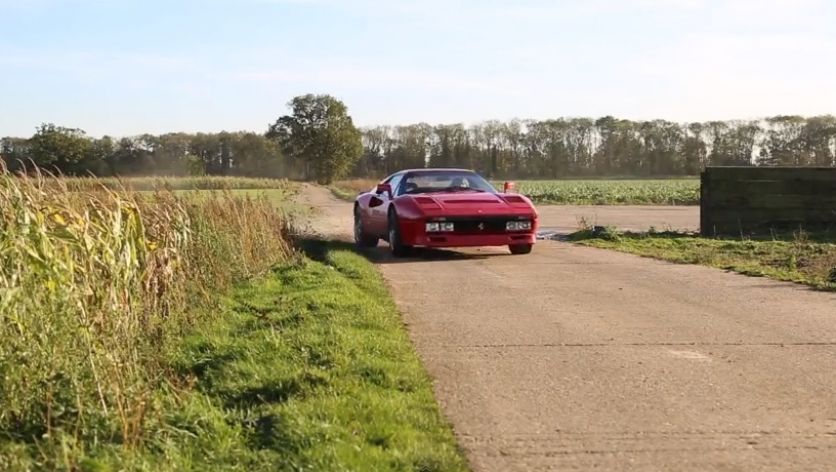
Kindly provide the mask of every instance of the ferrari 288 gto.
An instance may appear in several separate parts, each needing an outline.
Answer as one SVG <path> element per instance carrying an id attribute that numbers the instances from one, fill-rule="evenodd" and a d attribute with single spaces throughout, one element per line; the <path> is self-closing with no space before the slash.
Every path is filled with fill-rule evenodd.
<path id="1" fill-rule="evenodd" d="M 360 247 L 375 247 L 381 239 L 388 241 L 393 255 L 398 258 L 407 255 L 412 247 L 440 248 L 484 246 L 507 246 L 513 254 L 529 254 L 535 242 L 538 219 L 537 211 L 529 199 L 519 194 L 500 192 L 476 172 L 462 169 L 414 169 L 400 171 L 389 176 L 372 189 L 356 196 L 354 207 L 354 240 Z"/>

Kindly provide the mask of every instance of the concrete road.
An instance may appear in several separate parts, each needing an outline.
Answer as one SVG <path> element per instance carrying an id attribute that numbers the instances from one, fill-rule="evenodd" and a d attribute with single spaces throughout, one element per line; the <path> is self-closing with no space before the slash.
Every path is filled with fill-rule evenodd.
<path id="1" fill-rule="evenodd" d="M 801 286 L 742 276 L 704 267 L 681 265 L 545 240 L 528 256 L 510 256 L 503 248 L 458 252 L 434 251 L 416 259 L 394 260 L 385 255 L 385 243 L 370 253 L 389 282 L 419 354 L 435 383 L 436 395 L 475 471 L 606 470 L 799 470 L 822 471 L 836 467 L 836 294 L 811 291 Z M 671 226 L 697 227 L 697 213 L 692 209 L 640 209 L 596 207 L 600 224 L 640 227 L 651 221 L 662 230 L 666 219 Z M 348 238 L 351 230 L 351 205 L 333 199 L 326 190 L 306 186 L 303 198 L 321 210 L 313 222 L 316 229 L 334 238 Z M 544 227 L 567 227 L 569 208 L 553 207 L 541 211 Z"/>

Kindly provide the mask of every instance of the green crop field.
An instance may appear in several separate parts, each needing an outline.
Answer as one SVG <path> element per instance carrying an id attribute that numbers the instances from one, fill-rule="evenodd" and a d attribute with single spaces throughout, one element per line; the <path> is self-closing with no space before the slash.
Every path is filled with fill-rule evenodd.
<path id="1" fill-rule="evenodd" d="M 700 181 L 696 178 L 633 180 L 628 179 L 618 180 L 524 180 L 515 182 L 515 191 L 527 196 L 538 204 L 613 205 L 698 205 L 700 196 Z M 353 200 L 359 191 L 367 190 L 373 187 L 376 181 L 369 179 L 357 179 L 337 181 L 330 187 L 337 197 L 347 200 Z M 497 189 L 502 190 L 504 181 L 492 182 Z"/>
<path id="2" fill-rule="evenodd" d="M 536 203 L 543 204 L 613 205 L 699 205 L 700 187 L 700 179 L 661 179 L 656 180 L 536 180 L 515 182 L 516 191 L 529 197 Z M 496 186 L 501 189 L 503 182 L 496 182 Z"/>

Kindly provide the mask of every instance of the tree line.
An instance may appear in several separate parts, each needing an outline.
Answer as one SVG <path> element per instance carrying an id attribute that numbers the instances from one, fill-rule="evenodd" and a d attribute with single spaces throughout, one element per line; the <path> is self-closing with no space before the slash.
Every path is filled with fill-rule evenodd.
<path id="1" fill-rule="evenodd" d="M 266 132 L 174 133 L 119 138 L 92 138 L 83 131 L 44 123 L 31 138 L 0 138 L 0 157 L 11 171 L 33 166 L 70 175 L 214 175 L 280 177 L 328 182 L 345 176 L 378 178 L 403 168 L 438 167 L 468 167 L 494 178 L 554 178 L 596 176 L 666 176 L 695 175 L 708 165 L 761 165 L 836 166 L 836 117 L 829 115 L 812 117 L 782 116 L 750 121 L 717 121 L 683 124 L 663 120 L 633 121 L 611 117 L 540 120 L 489 121 L 476 124 L 381 126 L 356 129 L 343 102 L 327 95 L 303 95 L 290 101 L 291 113 L 276 120 Z"/>
<path id="2" fill-rule="evenodd" d="M 762 120 L 742 121 L 714 121 L 702 123 L 677 123 L 663 120 L 633 121 L 608 116 L 596 120 L 585 118 L 568 118 L 549 120 L 488 121 L 470 126 L 459 124 L 432 126 L 424 123 L 405 126 L 381 126 L 363 129 L 364 153 L 354 168 L 353 176 L 384 175 L 401 168 L 431 166 L 472 168 L 489 177 L 534 178 L 553 178 L 595 176 L 663 176 L 696 175 L 707 166 L 787 165 L 792 166 L 836 166 L 836 117 L 828 115 L 807 118 L 799 116 L 778 116 Z"/>
<path id="3" fill-rule="evenodd" d="M 0 154 L 7 167 L 13 171 L 34 167 L 67 175 L 127 176 L 144 175 L 216 175 L 278 177 L 289 176 L 291 172 L 277 142 L 258 133 L 246 132 L 196 133 L 171 133 L 159 135 L 144 134 L 139 136 L 116 139 L 107 136 L 97 139 L 87 136 L 83 130 L 58 126 L 44 123 L 31 138 L 3 138 L 0 142 Z"/>
<path id="4" fill-rule="evenodd" d="M 14 172 L 37 169 L 65 175 L 127 176 L 144 175 L 180 176 L 185 175 L 210 175 L 305 179 L 328 183 L 347 174 L 363 154 L 361 133 L 354 125 L 346 107 L 342 102 L 331 96 L 310 94 L 296 97 L 288 103 L 292 113 L 278 118 L 265 133 L 243 132 L 146 134 L 118 139 L 107 136 L 97 139 L 89 136 L 81 129 L 42 124 L 31 138 L 0 138 L 0 157 L 7 168 Z"/>

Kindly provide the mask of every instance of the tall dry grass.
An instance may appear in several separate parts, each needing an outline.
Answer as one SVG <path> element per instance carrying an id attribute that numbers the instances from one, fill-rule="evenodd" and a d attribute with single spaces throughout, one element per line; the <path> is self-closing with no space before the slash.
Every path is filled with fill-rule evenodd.
<path id="1" fill-rule="evenodd" d="M 72 450 L 104 438 L 115 438 L 129 448 L 142 442 L 156 417 L 154 392 L 169 381 L 163 357 L 167 343 L 175 342 L 189 326 L 198 323 L 212 311 L 198 308 L 211 304 L 215 294 L 242 278 L 256 274 L 292 256 L 287 218 L 266 199 L 255 199 L 219 192 L 199 201 L 189 201 L 167 192 L 140 194 L 86 181 L 84 193 L 64 179 L 44 176 L 16 177 L 0 169 L 0 436 L 25 441 L 58 443 L 69 457 Z"/>
<path id="2" fill-rule="evenodd" d="M 371 179 L 350 179 L 346 180 L 341 180 L 334 183 L 333 185 L 343 188 L 349 191 L 358 192 L 368 191 L 374 188 L 379 182 L 379 180 Z"/>
<path id="3" fill-rule="evenodd" d="M 91 177 L 67 177 L 61 179 L 61 184 L 72 191 L 86 191 L 97 190 L 103 187 L 115 190 L 150 191 L 155 190 L 224 190 L 247 189 L 286 189 L 288 184 L 286 180 L 280 179 L 240 177 L 206 176 L 180 177 L 149 176 L 145 177 L 107 177 L 103 178 Z"/>
<path id="4" fill-rule="evenodd" d="M 332 191 L 337 197 L 351 201 L 360 193 L 369 191 L 374 188 L 380 182 L 372 179 L 349 179 L 334 182 L 331 186 Z"/>

